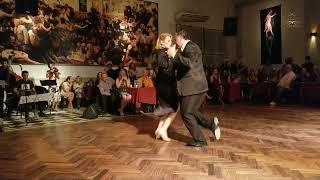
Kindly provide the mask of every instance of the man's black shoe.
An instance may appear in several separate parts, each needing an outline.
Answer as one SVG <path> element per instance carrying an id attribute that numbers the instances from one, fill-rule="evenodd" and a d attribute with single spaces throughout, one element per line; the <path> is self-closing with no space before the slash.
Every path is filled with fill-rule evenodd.
<path id="1" fill-rule="evenodd" d="M 194 143 L 189 143 L 185 146 L 196 147 L 200 147 L 207 146 L 207 143 L 205 142 L 192 142 Z"/>

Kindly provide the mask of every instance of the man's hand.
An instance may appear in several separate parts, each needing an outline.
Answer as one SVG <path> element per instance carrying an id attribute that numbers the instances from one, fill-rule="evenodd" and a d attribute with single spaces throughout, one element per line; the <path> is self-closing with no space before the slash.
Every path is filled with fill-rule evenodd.
<path id="1" fill-rule="evenodd" d="M 178 50 L 177 50 L 175 45 L 173 46 L 172 46 L 168 49 L 167 53 L 169 57 L 170 58 L 174 58 Z"/>

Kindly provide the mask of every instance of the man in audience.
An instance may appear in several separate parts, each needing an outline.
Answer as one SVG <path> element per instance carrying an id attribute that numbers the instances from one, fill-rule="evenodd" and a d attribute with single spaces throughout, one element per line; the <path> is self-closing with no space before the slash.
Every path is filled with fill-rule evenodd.
<path id="1" fill-rule="evenodd" d="M 154 87 L 153 80 L 152 82 L 151 72 L 149 71 L 151 71 L 148 67 L 144 72 L 143 76 L 141 77 L 137 80 L 138 82 L 138 87 Z"/>
<path id="2" fill-rule="evenodd" d="M 299 74 L 301 71 L 301 67 L 298 65 L 294 63 L 294 61 L 293 57 L 287 57 L 285 60 L 285 64 L 283 65 L 281 69 L 283 73 L 284 72 L 286 71 L 285 68 L 287 64 L 290 64 L 292 68 L 292 70 L 295 74 Z"/>
<path id="3" fill-rule="evenodd" d="M 111 104 L 112 106 L 111 99 L 111 90 L 115 82 L 112 78 L 108 77 L 108 74 L 106 73 L 102 73 L 102 78 L 99 84 L 98 85 L 99 91 L 100 89 L 101 96 L 102 112 L 103 114 L 108 113 L 110 114 L 111 112 Z"/>
<path id="4" fill-rule="evenodd" d="M 290 90 L 292 82 L 296 79 L 296 75 L 295 74 L 293 71 L 291 64 L 286 64 L 284 68 L 284 74 L 281 78 L 278 84 L 277 85 L 273 99 L 270 105 L 276 105 L 276 103 L 279 103 L 283 94 Z"/>
<path id="5" fill-rule="evenodd" d="M 305 68 L 308 73 L 312 74 L 313 72 L 314 65 L 311 61 L 311 57 L 310 56 L 306 56 L 305 59 L 305 63 L 300 66 L 303 68 Z"/>
<path id="6" fill-rule="evenodd" d="M 34 94 L 35 94 L 35 90 L 33 82 L 30 80 L 29 79 L 29 75 L 28 71 L 22 71 L 22 79 L 18 81 L 17 82 L 13 90 L 14 96 L 7 100 L 8 104 L 7 103 L 8 109 L 7 118 L 10 119 L 11 119 L 11 114 L 14 107 L 17 107 L 19 101 L 21 96 L 28 96 Z M 27 122 L 35 122 L 34 120 L 29 117 L 29 113 L 32 104 L 27 102 L 28 99 L 27 98 L 25 103 L 22 107 L 25 112 L 25 118 Z M 42 117 L 46 115 L 43 113 L 44 109 L 43 105 L 38 107 L 39 111 L 39 116 Z"/>
<path id="7" fill-rule="evenodd" d="M 3 109 L 4 101 L 4 94 L 6 90 L 5 89 L 6 85 L 9 83 L 8 80 L 10 71 L 9 68 L 7 59 L 1 58 L 0 76 L 0 117 L 2 118 L 4 115 Z"/>

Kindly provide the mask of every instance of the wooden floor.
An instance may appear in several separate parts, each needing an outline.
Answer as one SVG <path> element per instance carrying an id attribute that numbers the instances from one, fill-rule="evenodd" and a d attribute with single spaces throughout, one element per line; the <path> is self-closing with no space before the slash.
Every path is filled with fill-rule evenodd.
<path id="1" fill-rule="evenodd" d="M 221 141 L 215 141 L 210 131 L 204 130 L 209 144 L 208 148 L 200 149 L 185 147 L 184 143 L 191 140 L 190 136 L 179 117 L 175 121 L 168 133 L 174 140 L 168 143 L 154 139 L 153 133 L 157 125 L 157 120 L 145 115 L 119 119 L 90 121 L 83 123 L 8 132 L 0 134 L 0 179 L 43 179 L 47 180 L 52 179 L 131 179 L 143 180 L 160 179 L 182 179 L 191 180 L 202 179 L 206 180 L 225 179 L 250 179 L 254 180 L 265 179 L 275 180 L 282 179 L 320 179 L 320 110 L 315 108 L 289 107 L 280 107 L 272 108 L 268 106 L 240 105 L 231 105 L 223 107 L 209 107 L 204 110 L 208 113 L 216 113 L 220 119 L 222 130 L 222 137 Z"/>

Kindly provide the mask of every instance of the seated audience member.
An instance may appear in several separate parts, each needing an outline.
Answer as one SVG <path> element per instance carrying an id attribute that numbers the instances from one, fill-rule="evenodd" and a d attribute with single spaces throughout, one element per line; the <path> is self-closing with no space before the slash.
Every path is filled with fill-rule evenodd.
<path id="1" fill-rule="evenodd" d="M 61 95 L 65 98 L 67 99 L 68 103 L 68 109 L 73 109 L 73 105 L 74 93 L 71 91 L 72 87 L 72 81 L 71 76 L 68 76 L 64 82 L 62 84 L 61 91 Z"/>
<path id="2" fill-rule="evenodd" d="M 312 78 L 314 82 L 320 82 L 320 66 L 315 66 L 314 69 L 313 77 Z"/>
<path id="3" fill-rule="evenodd" d="M 256 84 L 258 82 L 257 73 L 254 69 L 250 69 L 248 73 L 247 82 L 249 84 Z"/>
<path id="4" fill-rule="evenodd" d="M 81 106 L 81 102 L 82 98 L 84 98 L 85 97 L 86 99 L 86 94 L 85 96 L 83 87 L 84 86 L 80 77 L 81 76 L 77 76 L 74 81 L 73 84 L 73 90 L 75 95 L 77 108 L 79 109 Z"/>
<path id="5" fill-rule="evenodd" d="M 61 100 L 61 96 L 60 91 L 59 91 L 57 86 L 55 85 L 53 86 L 49 86 L 49 92 L 54 93 L 54 98 L 52 102 L 52 108 L 51 106 L 52 111 L 58 111 L 58 105 Z M 48 69 L 46 73 L 46 78 L 47 76 L 48 80 L 56 80 L 60 79 L 60 74 L 61 74 L 58 69 L 58 68 L 55 67 L 53 63 L 49 63 L 48 66 L 49 69 Z"/>
<path id="6" fill-rule="evenodd" d="M 112 101 L 111 100 L 111 90 L 113 87 L 115 81 L 110 77 L 109 78 L 107 73 L 102 73 L 102 78 L 99 84 L 98 85 L 99 91 L 100 89 L 101 98 L 102 112 L 103 114 L 107 113 L 111 114 L 112 111 L 111 110 Z"/>
<path id="7" fill-rule="evenodd" d="M 90 104 L 96 101 L 95 97 L 94 96 L 94 81 L 95 80 L 91 79 L 87 82 L 86 83 L 86 84 L 84 88 L 84 92 L 89 101 L 88 103 Z"/>
<path id="8" fill-rule="evenodd" d="M 308 73 L 311 74 L 313 73 L 314 65 L 311 61 L 311 57 L 310 56 L 306 56 L 305 59 L 305 63 L 300 66 L 303 68 L 305 68 Z"/>
<path id="9" fill-rule="evenodd" d="M 135 84 L 134 84 L 137 79 L 137 72 L 136 67 L 134 63 L 132 63 L 129 65 L 128 74 L 129 78 L 131 82 L 132 87 L 134 87 Z"/>
<path id="10" fill-rule="evenodd" d="M 209 94 L 212 98 L 216 99 L 220 102 L 223 103 L 223 97 L 224 89 L 220 76 L 219 72 L 217 68 L 214 68 L 210 77 L 209 78 Z"/>
<path id="11" fill-rule="evenodd" d="M 299 75 L 297 79 L 301 82 L 309 82 L 313 80 L 313 74 L 310 74 L 314 72 L 311 72 L 311 73 L 304 67 L 303 67 L 300 74 Z"/>
<path id="12" fill-rule="evenodd" d="M 246 81 L 247 83 L 246 84 L 242 86 L 243 94 L 245 99 L 251 100 L 254 89 L 255 84 L 258 83 L 258 78 L 257 73 L 254 69 L 250 69 L 248 73 L 248 75 Z"/>
<path id="13" fill-rule="evenodd" d="M 294 63 L 294 59 L 291 57 L 287 57 L 285 60 L 285 64 L 283 65 L 281 69 L 282 73 L 286 71 L 285 68 L 287 64 L 290 64 L 292 68 L 292 70 L 295 74 L 299 74 L 301 71 L 301 67 L 298 65 Z"/>
<path id="14" fill-rule="evenodd" d="M 98 72 L 96 78 L 95 83 L 93 84 L 98 85 L 99 84 L 102 77 L 102 72 Z"/>
<path id="15" fill-rule="evenodd" d="M 14 74 L 11 67 L 8 63 L 8 60 L 3 58 L 1 58 L 0 75 L 1 86 L 0 87 L 0 118 L 4 117 L 4 113 L 3 109 L 5 97 L 5 92 L 12 92 L 13 88 L 13 87 L 15 84 L 15 79 L 11 77 Z"/>
<path id="16" fill-rule="evenodd" d="M 285 92 L 291 89 L 291 85 L 292 83 L 296 78 L 296 76 L 294 72 L 293 71 L 291 64 L 287 64 L 284 68 L 284 73 L 279 82 L 277 85 L 273 99 L 270 105 L 275 105 L 280 102 L 281 98 Z"/>
<path id="17" fill-rule="evenodd" d="M 125 115 L 124 114 L 124 109 L 131 101 L 132 95 L 128 93 L 128 89 L 130 86 L 130 80 L 127 75 L 127 73 L 125 69 L 121 69 L 119 73 L 119 75 L 117 79 L 116 80 L 116 87 L 120 90 L 122 98 L 121 101 L 120 108 L 118 110 L 121 116 Z"/>
<path id="18" fill-rule="evenodd" d="M 137 80 L 138 82 L 138 87 L 154 87 L 154 85 L 151 77 L 151 73 L 149 68 L 147 68 L 144 72 L 143 76 L 141 77 Z"/>
<path id="19" fill-rule="evenodd" d="M 225 58 L 227 59 L 224 59 L 224 61 L 220 66 L 219 68 L 221 73 L 221 78 L 222 82 L 227 83 L 225 82 L 230 82 L 231 70 L 231 63 L 229 58 Z"/>
<path id="20" fill-rule="evenodd" d="M 230 77 L 230 82 L 235 83 L 240 83 L 241 78 L 240 77 L 238 74 L 232 74 Z"/>
<path id="21" fill-rule="evenodd" d="M 7 100 L 7 105 L 8 109 L 7 118 L 10 119 L 11 119 L 11 114 L 14 108 L 17 107 L 21 96 L 27 96 L 35 94 L 35 88 L 33 83 L 30 79 L 29 81 L 29 75 L 28 71 L 23 71 L 22 74 L 22 79 L 18 81 L 17 82 L 13 90 L 14 96 Z M 26 101 L 26 102 L 22 107 L 22 108 L 25 112 L 25 118 L 27 122 L 30 122 L 35 121 L 29 117 L 29 111 L 31 110 L 32 106 L 32 104 L 27 102 L 27 98 Z M 45 108 L 42 104 L 43 103 L 39 103 L 38 107 L 39 111 L 39 116 L 42 117 L 46 115 L 43 112 Z"/>
<path id="22" fill-rule="evenodd" d="M 149 69 L 150 71 L 150 75 L 148 75 L 152 78 L 150 79 L 154 79 L 156 76 L 156 74 L 154 70 L 155 68 L 155 64 L 148 64 L 146 69 Z"/>

